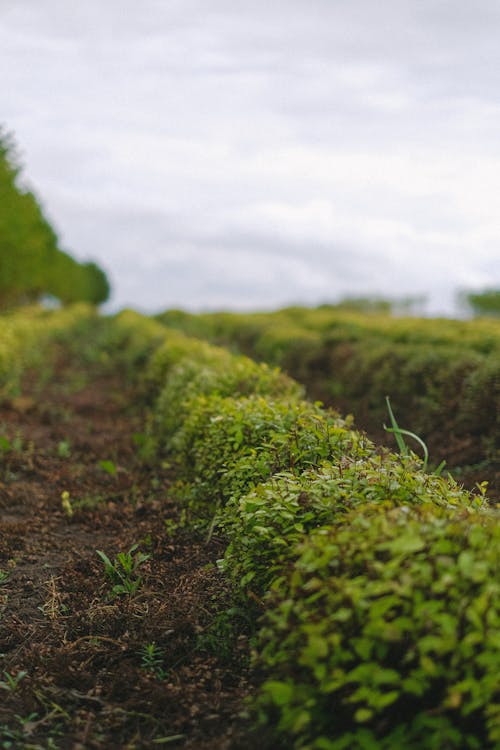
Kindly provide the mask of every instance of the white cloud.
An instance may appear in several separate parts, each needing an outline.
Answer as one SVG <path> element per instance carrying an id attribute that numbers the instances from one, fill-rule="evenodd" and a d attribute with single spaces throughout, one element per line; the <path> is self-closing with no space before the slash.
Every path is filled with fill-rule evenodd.
<path id="1" fill-rule="evenodd" d="M 66 244 L 81 257 L 91 256 L 113 270 L 117 304 L 251 307 L 303 300 L 312 303 L 345 292 L 419 293 L 429 290 L 439 306 L 457 285 L 499 283 L 497 197 L 500 191 L 500 107 L 497 102 L 500 54 L 497 44 L 500 8 L 495 2 L 389 0 L 381 5 L 365 0 L 337 3 L 326 0 L 236 3 L 225 0 L 146 1 L 139 5 L 131 0 L 67 4 L 62 0 L 27 0 L 4 9 L 0 34 L 0 75 L 6 124 L 16 131 L 28 172 Z"/>

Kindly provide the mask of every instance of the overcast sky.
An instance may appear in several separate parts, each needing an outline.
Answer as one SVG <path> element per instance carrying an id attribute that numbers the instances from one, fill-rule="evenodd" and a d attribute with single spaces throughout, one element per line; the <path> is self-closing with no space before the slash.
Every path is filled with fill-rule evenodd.
<path id="1" fill-rule="evenodd" d="M 64 247 L 82 259 L 94 258 L 109 272 L 114 288 L 113 306 L 130 305 L 150 311 L 177 306 L 190 309 L 271 308 L 290 303 L 316 304 L 348 295 L 429 295 L 429 312 L 450 311 L 455 289 L 500 286 L 500 0 L 141 0 L 21 0 L 0 0 L 0 121 L 16 134 L 28 178 L 58 231 Z"/>

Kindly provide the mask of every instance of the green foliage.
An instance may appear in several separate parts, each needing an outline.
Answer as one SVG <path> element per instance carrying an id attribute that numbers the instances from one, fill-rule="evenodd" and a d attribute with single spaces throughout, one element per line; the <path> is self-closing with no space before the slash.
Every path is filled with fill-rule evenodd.
<path id="1" fill-rule="evenodd" d="M 301 394 L 300 386 L 282 374 L 279 370 L 271 368 L 264 364 L 258 364 L 243 356 L 232 356 L 227 351 L 209 346 L 200 342 L 200 346 L 194 346 L 188 355 L 182 357 L 181 361 L 170 369 L 167 381 L 160 394 L 155 411 L 155 432 L 168 444 L 193 407 L 192 401 L 201 396 L 211 396 L 239 398 L 250 395 L 286 398 L 295 401 Z M 152 368 L 158 368 L 160 357 L 156 357 Z"/>
<path id="2" fill-rule="evenodd" d="M 126 595 L 132 595 L 136 593 L 142 582 L 142 578 L 137 574 L 139 567 L 152 556 L 138 551 L 138 544 L 134 544 L 127 552 L 119 552 L 113 563 L 106 554 L 99 550 L 96 551 L 104 565 L 106 575 L 113 584 L 112 593 L 113 596 Z"/>
<path id="3" fill-rule="evenodd" d="M 0 308 L 7 308 L 40 300 L 45 295 L 51 295 L 65 304 L 83 301 L 98 305 L 108 298 L 110 289 L 105 273 L 94 263 L 81 264 L 61 249 L 55 232 L 49 223 L 35 195 L 26 188 L 20 179 L 21 169 L 12 137 L 0 129 Z"/>
<path id="4" fill-rule="evenodd" d="M 191 508 L 199 507 L 203 514 L 215 509 L 215 504 L 223 504 L 233 495 L 239 496 L 274 474 L 287 470 L 298 472 L 350 450 L 353 444 L 363 439 L 347 429 L 345 424 L 335 413 L 327 413 L 305 401 L 276 400 L 256 395 L 238 399 L 215 396 L 199 396 L 189 402 L 189 413 L 169 444 L 169 448 L 175 459 L 179 477 L 187 484 Z"/>
<path id="5" fill-rule="evenodd" d="M 421 461 L 406 448 L 399 457 L 378 448 L 337 415 L 305 401 L 281 374 L 168 330 L 146 369 L 145 379 L 159 395 L 149 429 L 178 472 L 177 494 L 204 522 L 224 535 L 229 544 L 220 566 L 234 581 L 240 609 L 255 613 L 256 602 L 265 610 L 263 627 L 256 639 L 256 668 L 265 679 L 257 704 L 261 720 L 276 731 L 278 740 L 296 748 L 409 748 L 493 748 L 499 740 L 498 652 L 498 535 L 495 517 L 488 512 L 484 495 L 470 495 L 450 480 L 424 473 Z M 318 347 L 318 334 L 301 339 L 302 354 L 315 360 L 306 347 Z M 218 649 L 231 642 L 225 627 L 216 629 Z M 220 315 L 212 325 L 212 335 L 229 320 Z M 393 414 L 392 428 L 402 434 Z"/>
<path id="6" fill-rule="evenodd" d="M 117 475 L 118 470 L 115 463 L 111 460 L 100 460 L 98 463 L 99 468 L 105 472 L 113 477 Z"/>
<path id="7" fill-rule="evenodd" d="M 20 683 L 27 675 L 27 671 L 18 671 L 16 675 L 10 673 L 4 670 L 3 675 L 4 679 L 0 681 L 0 688 L 9 692 L 14 692 L 18 687 Z"/>
<path id="8" fill-rule="evenodd" d="M 166 678 L 168 673 L 163 666 L 164 660 L 164 652 L 156 643 L 152 642 L 152 643 L 143 644 L 140 651 L 141 663 L 141 668 L 155 675 L 158 679 L 162 680 Z"/>
<path id="9" fill-rule="evenodd" d="M 200 315 L 165 313 L 159 316 L 160 320 L 227 346 L 280 367 L 304 384 L 311 397 L 333 405 L 341 411 L 355 414 L 357 422 L 376 435 L 386 416 L 385 395 L 390 393 L 401 424 L 407 424 L 428 445 L 436 461 L 447 460 L 448 465 L 489 463 L 493 467 L 497 460 L 500 405 L 500 327 L 497 320 L 485 318 L 469 321 L 398 318 L 374 313 L 364 314 L 337 306 L 323 306 L 316 309 L 293 307 L 273 313 L 233 314 L 212 313 Z M 450 454 L 450 443 L 452 450 L 456 445 L 456 456 Z"/>
<path id="10" fill-rule="evenodd" d="M 262 718 L 278 725 L 278 731 L 293 737 L 294 747 L 404 748 L 495 748 L 500 740 L 500 637 L 500 529 L 496 516 L 463 510 L 458 513 L 434 506 L 387 508 L 377 505 L 349 515 L 342 524 L 317 530 L 306 539 L 290 573 L 276 582 L 262 633 L 259 665 L 270 674 L 259 699 Z M 404 738 L 404 744 L 399 746 L 396 738 Z"/>
<path id="11" fill-rule="evenodd" d="M 165 330 L 155 321 L 131 310 L 125 310 L 110 319 L 103 346 L 114 364 L 136 381 L 143 377 L 143 367 L 155 351 L 165 339 Z"/>
<path id="12" fill-rule="evenodd" d="M 425 505 L 431 502 L 441 508 L 481 508 L 484 504 L 481 498 L 467 493 L 443 479 L 418 471 L 418 465 L 410 456 L 401 462 L 388 452 L 373 455 L 373 446 L 353 442 L 344 455 L 298 474 L 287 472 L 275 475 L 267 482 L 259 485 L 243 496 L 232 496 L 219 522 L 229 542 L 224 558 L 219 564 L 244 592 L 248 586 L 259 595 L 263 595 L 273 580 L 296 554 L 296 547 L 313 529 L 343 522 L 347 514 L 358 508 L 361 513 L 367 505 L 378 506 L 382 509 L 403 506 Z"/>
<path id="13" fill-rule="evenodd" d="M 481 292 L 465 294 L 465 299 L 476 315 L 496 316 L 496 317 L 500 316 L 500 289 L 488 289 Z"/>
<path id="14" fill-rule="evenodd" d="M 79 331 L 95 322 L 94 312 L 85 305 L 76 305 L 64 310 L 45 312 L 37 308 L 26 308 L 19 312 L 0 316 L 0 396 L 12 396 L 19 392 L 21 375 L 28 367 L 41 366 L 46 359 L 46 348 L 50 341 L 74 338 Z"/>

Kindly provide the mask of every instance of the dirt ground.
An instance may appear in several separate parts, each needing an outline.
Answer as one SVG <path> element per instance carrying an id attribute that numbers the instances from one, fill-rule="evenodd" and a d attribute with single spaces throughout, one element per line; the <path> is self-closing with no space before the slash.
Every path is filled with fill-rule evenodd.
<path id="1" fill-rule="evenodd" d="M 60 362 L 48 383 L 42 389 L 33 373 L 21 395 L 0 406 L 0 748 L 70 748 L 74 750 L 168 747 L 202 750 L 251 748 L 244 701 L 251 688 L 248 676 L 249 643 L 244 621 L 231 608 L 230 590 L 215 565 L 223 550 L 222 540 L 215 538 L 207 545 L 204 539 L 177 526 L 178 509 L 169 499 L 169 469 L 148 468 L 136 458 L 144 418 L 134 407 L 137 394 L 114 373 L 90 374 L 80 367 L 67 367 Z M 130 594 L 112 590 L 122 579 L 112 580 L 96 550 L 102 550 L 134 591 Z M 118 553 L 129 553 L 123 560 L 133 568 L 128 573 L 116 562 Z"/>

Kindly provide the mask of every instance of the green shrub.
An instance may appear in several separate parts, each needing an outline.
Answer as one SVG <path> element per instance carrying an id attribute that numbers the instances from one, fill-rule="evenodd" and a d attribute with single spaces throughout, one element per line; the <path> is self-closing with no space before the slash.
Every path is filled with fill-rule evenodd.
<path id="1" fill-rule="evenodd" d="M 205 352 L 195 352 L 194 356 L 183 357 L 178 365 L 171 368 L 166 384 L 162 390 L 156 404 L 155 412 L 156 434 L 168 443 L 191 411 L 193 399 L 203 395 L 239 398 L 250 395 L 287 398 L 294 401 L 302 395 L 301 387 L 278 370 L 263 364 L 258 364 L 243 356 L 232 356 L 225 350 L 212 347 L 205 347 L 210 349 L 210 356 Z"/>
<path id="2" fill-rule="evenodd" d="M 23 373 L 30 367 L 41 366 L 48 357 L 47 347 L 51 341 L 62 340 L 67 336 L 72 337 L 80 330 L 96 320 L 95 314 L 91 308 L 85 305 L 76 305 L 62 310 L 49 312 L 37 307 L 26 308 L 12 314 L 0 315 L 0 397 L 13 395 L 19 390 Z"/>
<path id="3" fill-rule="evenodd" d="M 298 474 L 284 473 L 273 476 L 268 482 L 258 485 L 243 497 L 233 496 L 229 501 L 220 522 L 229 543 L 221 565 L 243 590 L 250 584 L 255 594 L 262 595 L 275 577 L 280 575 L 286 563 L 296 555 L 296 546 L 315 528 L 341 522 L 347 514 L 356 509 L 362 513 L 366 505 L 371 504 L 386 508 L 434 503 L 438 508 L 482 508 L 483 502 L 478 496 L 470 495 L 450 482 L 419 470 L 421 464 L 412 457 L 401 459 L 387 452 L 374 455 L 372 445 L 354 441 L 352 433 L 348 433 L 342 447 L 343 455 L 333 456 L 330 462 Z"/>
<path id="4" fill-rule="evenodd" d="M 289 399 L 280 401 L 254 395 L 239 399 L 216 396 L 201 396 L 189 402 L 189 413 L 182 426 L 168 443 L 168 447 L 176 462 L 180 478 L 190 484 L 189 492 L 193 507 L 199 504 L 207 510 L 227 501 L 233 494 L 239 496 L 277 472 L 288 470 L 298 472 L 351 450 L 352 443 L 364 440 L 361 436 L 346 429 L 346 423 L 333 413 L 329 413 L 307 402 Z"/>
<path id="5" fill-rule="evenodd" d="M 407 749 L 496 748 L 500 747 L 500 528 L 497 515 L 462 510 L 457 513 L 434 505 L 418 507 L 405 506 L 388 510 L 378 504 L 350 514 L 341 525 L 313 532 L 303 544 L 300 556 L 288 574 L 276 581 L 260 641 L 259 667 L 268 675 L 259 699 L 261 720 L 275 726 L 280 737 L 289 736 L 292 747 L 329 750 L 401 747 Z"/>
<path id="6" fill-rule="evenodd" d="M 184 315 L 164 313 L 160 318 L 177 326 L 280 367 L 306 386 L 309 396 L 354 414 L 359 425 L 380 437 L 385 415 L 385 396 L 390 395 L 401 424 L 420 435 L 429 446 L 432 458 L 438 463 L 445 459 L 448 467 L 484 464 L 488 471 L 487 476 L 494 485 L 498 458 L 498 438 L 500 406 L 500 323 L 493 319 L 466 321 L 439 319 L 399 318 L 375 314 L 365 315 L 333 306 L 324 306 L 317 309 L 293 307 L 273 313 Z"/>
<path id="7" fill-rule="evenodd" d="M 266 610 L 256 644 L 255 666 L 264 681 L 256 703 L 260 721 L 276 735 L 276 744 L 303 750 L 418 750 L 446 750 L 500 747 L 500 633 L 499 528 L 496 515 L 487 510 L 483 498 L 467 494 L 452 481 L 424 473 L 416 456 L 398 457 L 378 448 L 334 413 L 300 399 L 300 390 L 279 372 L 169 330 L 145 368 L 145 378 L 160 394 L 150 428 L 178 473 L 178 495 L 205 525 L 216 519 L 229 544 L 221 565 L 243 594 L 239 603 L 262 601 Z M 345 388 L 362 386 L 365 373 L 378 366 L 373 394 L 404 371 L 410 385 L 402 383 L 399 393 L 435 401 L 442 385 L 433 379 L 436 370 L 452 378 L 463 415 L 478 408 L 481 389 L 491 390 L 491 381 L 477 374 L 487 372 L 449 346 L 449 360 L 420 349 L 420 359 L 400 359 L 405 331 L 400 329 L 398 345 L 376 342 L 364 349 L 369 367 L 357 373 L 353 359 Z M 316 335 L 303 337 L 299 343 L 308 366 L 324 354 L 315 350 Z M 210 323 L 219 336 L 228 321 L 220 317 Z M 468 386 L 469 403 L 460 389 L 469 378 L 478 382 Z M 432 414 L 441 418 L 440 404 Z M 385 387 L 380 406 L 385 410 Z M 494 366 L 486 378 L 495 378 Z"/>

